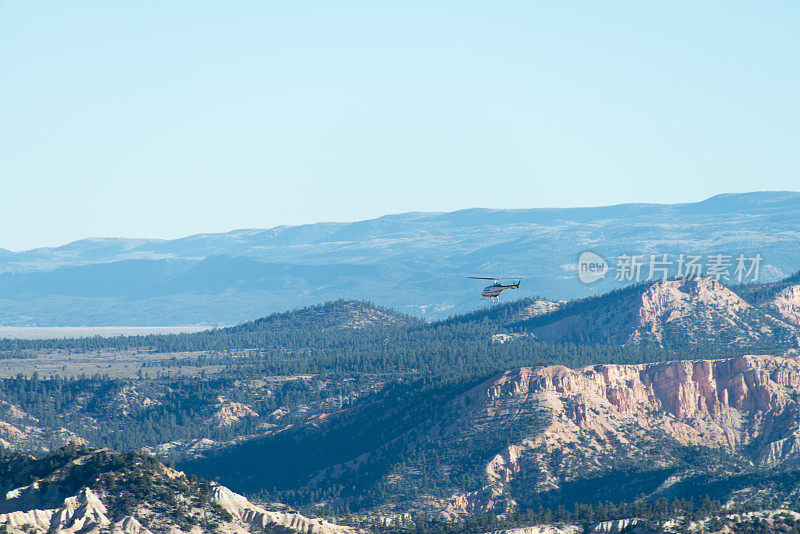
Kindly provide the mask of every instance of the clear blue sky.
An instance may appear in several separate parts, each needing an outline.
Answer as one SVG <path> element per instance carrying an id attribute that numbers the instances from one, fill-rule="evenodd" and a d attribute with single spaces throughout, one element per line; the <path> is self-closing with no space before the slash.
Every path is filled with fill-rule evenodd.
<path id="1" fill-rule="evenodd" d="M 778 2 L 381 2 L 157 1 L 111 2 L 0 0 L 0 247 L 15 250 L 62 243 L 88 236 L 161 237 L 328 220 L 355 220 L 399 211 L 440 211 L 479 206 L 492 207 L 584 206 L 636 201 L 667 202 L 695 201 L 721 192 L 800 188 L 800 2 Z"/>

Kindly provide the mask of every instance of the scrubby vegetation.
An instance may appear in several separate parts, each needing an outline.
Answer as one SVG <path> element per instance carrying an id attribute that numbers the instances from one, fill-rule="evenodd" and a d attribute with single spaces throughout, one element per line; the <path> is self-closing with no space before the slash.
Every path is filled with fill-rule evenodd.
<path id="1" fill-rule="evenodd" d="M 428 495 L 441 500 L 454 493 L 478 490 L 485 484 L 485 463 L 502 448 L 536 432 L 549 422 L 546 409 L 518 415 L 510 426 L 480 429 L 459 427 L 447 408 L 449 402 L 487 378 L 508 369 L 559 364 L 573 368 L 602 363 L 635 364 L 659 361 L 738 356 L 753 351 L 783 351 L 784 345 L 750 347 L 701 342 L 690 346 L 621 346 L 593 331 L 570 343 L 545 343 L 525 334 L 545 322 L 596 309 L 598 302 L 612 308 L 645 287 L 633 286 L 607 295 L 569 303 L 543 317 L 528 318 L 520 312 L 535 303 L 535 299 L 525 299 L 429 324 L 364 303 L 341 301 L 271 316 L 234 327 L 189 334 L 58 340 L 0 340 L 0 355 L 17 359 L 44 350 L 88 351 L 131 350 L 167 356 L 149 361 L 139 378 L 28 376 L 0 379 L 0 399 L 19 410 L 18 423 L 53 429 L 64 427 L 92 445 L 130 451 L 148 450 L 168 456 L 171 449 L 156 450 L 156 445 L 179 441 L 185 444 L 205 437 L 222 443 L 244 437 L 248 439 L 217 458 L 212 453 L 204 463 L 184 459 L 183 466 L 211 479 L 218 475 L 238 489 L 267 498 L 310 507 L 331 514 L 372 509 L 388 501 L 411 502 Z M 635 498 L 657 487 L 675 466 L 663 461 L 659 468 L 609 460 L 607 472 L 579 487 L 565 484 L 558 493 L 527 499 L 507 522 L 551 519 L 593 521 L 631 512 L 624 507 L 650 501 Z M 733 479 L 717 476 L 674 485 L 668 506 L 687 508 L 703 491 L 715 499 L 724 499 L 712 482 Z M 743 478 L 754 473 L 723 458 L 673 449 L 674 443 L 665 441 L 660 451 L 691 465 L 701 458 Z M 108 480 L 108 490 L 121 498 L 120 506 L 126 510 L 141 498 L 147 480 L 133 472 L 128 493 Z M 602 493 L 603 476 L 618 476 L 624 472 L 627 489 Z M 764 287 L 736 289 L 756 301 L 776 289 Z M 488 526 L 478 516 L 460 524 L 465 532 Z M 438 526 L 434 519 L 418 518 L 432 532 L 457 526 Z M 336 466 L 357 460 L 359 469 L 340 469 Z M 180 370 L 199 369 L 195 376 L 182 376 Z M 510 341 L 498 342 L 494 335 L 505 333 Z M 314 482 L 312 476 L 337 474 Z"/>
<path id="2" fill-rule="evenodd" d="M 18 488 L 35 482 L 37 490 L 43 493 L 41 504 L 59 506 L 60 502 L 47 503 L 48 488 L 52 486 L 54 495 L 74 495 L 85 487 L 100 495 L 112 522 L 120 521 L 127 516 L 133 516 L 155 532 L 169 532 L 169 524 L 177 525 L 188 531 L 194 525 L 198 525 L 206 531 L 215 528 L 230 515 L 211 501 L 212 485 L 208 482 L 193 476 L 187 477 L 165 465 L 156 458 L 132 453 L 122 453 L 106 449 L 97 450 L 71 444 L 39 458 L 22 454 L 0 454 L 0 481 L 5 487 Z M 29 502 L 35 502 L 35 497 L 30 497 Z"/>
<path id="3" fill-rule="evenodd" d="M 781 291 L 792 285 L 800 283 L 800 270 L 786 278 L 777 282 L 769 283 L 751 283 L 732 286 L 731 289 L 744 299 L 752 304 L 757 305 L 763 304 L 776 296 Z"/>

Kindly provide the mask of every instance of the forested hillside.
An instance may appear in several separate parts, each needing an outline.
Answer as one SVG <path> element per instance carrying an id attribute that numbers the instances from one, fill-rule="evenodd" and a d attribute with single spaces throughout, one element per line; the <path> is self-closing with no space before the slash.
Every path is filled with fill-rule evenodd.
<path id="1" fill-rule="evenodd" d="M 671 280 L 638 285 L 582 300 L 553 302 L 533 296 L 431 323 L 360 301 L 338 301 L 273 315 L 238 325 L 189 334 L 46 340 L 2 340 L 0 349 L 7 365 L 16 364 L 27 372 L 0 377 L 0 437 L 16 450 L 45 451 L 70 441 L 149 453 L 179 461 L 187 470 L 211 478 L 218 476 L 238 490 L 331 514 L 359 510 L 466 513 L 488 510 L 557 510 L 558 506 L 595 506 L 606 499 L 632 506 L 641 493 L 654 492 L 666 478 L 679 475 L 710 494 L 722 471 L 705 471 L 709 464 L 758 481 L 765 473 L 752 464 L 754 456 L 723 448 L 701 448 L 674 430 L 706 425 L 681 417 L 681 410 L 661 401 L 641 400 L 645 420 L 612 415 L 584 432 L 573 428 L 597 414 L 612 414 L 626 406 L 609 385 L 616 378 L 596 373 L 604 366 L 646 366 L 615 371 L 629 390 L 637 380 L 653 384 L 659 374 L 643 378 L 648 363 L 676 361 L 679 370 L 716 361 L 738 362 L 746 354 L 767 353 L 790 358 L 796 353 L 793 290 L 797 285 L 792 277 L 775 286 L 747 287 L 738 293 L 714 280 Z M 92 359 L 108 362 L 107 368 L 141 361 L 136 373 L 88 375 L 65 371 Z M 580 467 L 570 458 L 591 457 L 590 449 L 608 452 L 594 459 L 615 472 L 596 472 L 587 480 L 574 474 L 592 472 L 593 464 Z M 770 370 L 772 359 L 756 370 L 736 367 L 727 373 L 746 384 Z M 555 428 L 562 429 L 545 443 L 565 442 L 545 455 L 535 441 Z M 659 498 L 701 498 L 697 490 L 658 491 Z M 771 417 L 784 428 L 793 407 L 775 405 Z M 601 375 L 604 385 L 589 405 L 585 399 Z M 46 374 L 36 370 L 41 363 L 63 361 Z M 489 471 L 505 482 L 492 494 Z M 703 376 L 696 370 L 669 371 L 683 377 Z M 625 484 L 607 485 L 618 473 L 626 473 Z M 574 384 L 588 380 L 576 393 L 563 396 Z M 663 400 L 692 394 L 664 391 Z M 771 393 L 766 398 L 792 398 L 793 393 Z M 528 461 L 520 472 L 506 465 Z M 613 436 L 597 437 L 609 428 L 615 428 Z M 762 414 L 751 420 L 773 420 Z"/>

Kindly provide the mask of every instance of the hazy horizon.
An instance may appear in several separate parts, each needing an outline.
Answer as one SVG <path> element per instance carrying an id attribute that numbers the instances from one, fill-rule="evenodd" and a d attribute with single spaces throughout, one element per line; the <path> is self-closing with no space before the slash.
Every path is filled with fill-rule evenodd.
<path id="1" fill-rule="evenodd" d="M 0 246 L 0 250 L 5 250 L 12 253 L 25 252 L 38 249 L 57 248 L 81 241 L 94 240 L 123 240 L 170 241 L 198 236 L 211 235 L 217 235 L 240 231 L 255 231 L 266 230 L 283 227 L 292 227 L 331 223 L 332 224 L 340 223 L 345 224 L 372 220 L 399 215 L 419 213 L 420 214 L 440 214 L 479 209 L 509 211 L 521 211 L 542 209 L 567 210 L 571 209 L 612 207 L 630 205 L 676 205 L 698 203 L 720 196 L 731 195 L 743 195 L 765 193 L 785 193 L 800 194 L 800 191 L 777 190 L 756 190 L 737 192 L 724 192 L 700 199 L 691 201 L 670 203 L 660 202 L 629 202 L 606 204 L 538 207 L 522 208 L 504 208 L 477 206 L 448 211 L 412 211 L 388 213 L 368 218 L 357 218 L 349 220 L 315 220 L 293 224 L 281 224 L 266 227 L 232 228 L 225 230 L 209 232 L 199 231 L 194 233 L 163 237 L 157 236 L 89 235 L 67 242 L 15 250 Z"/>
<path id="2" fill-rule="evenodd" d="M 696 201 L 718 193 L 765 189 L 795 189 L 800 163 L 798 144 L 800 65 L 799 4 L 753 5 L 744 2 L 592 5 L 440 2 L 424 3 L 267 4 L 250 0 L 224 5 L 186 2 L 121 4 L 85 0 L 65 3 L 2 2 L 0 6 L 0 193 L 6 202 L 0 216 L 0 247 L 16 250 L 67 243 L 91 235 L 162 237 L 328 221 L 351 221 L 410 211 L 451 211 L 469 207 L 520 208 Z"/>

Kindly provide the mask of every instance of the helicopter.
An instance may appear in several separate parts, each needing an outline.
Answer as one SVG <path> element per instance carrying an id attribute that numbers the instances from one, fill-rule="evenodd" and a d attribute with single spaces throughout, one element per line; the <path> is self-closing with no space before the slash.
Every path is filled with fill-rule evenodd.
<path id="1" fill-rule="evenodd" d="M 521 278 L 514 284 L 504 285 L 499 282 L 500 278 L 488 277 L 467 277 L 471 279 L 492 280 L 492 284 L 484 288 L 481 294 L 482 298 L 487 299 L 487 298 L 498 303 L 501 292 L 505 289 L 518 289 L 521 281 Z"/>

